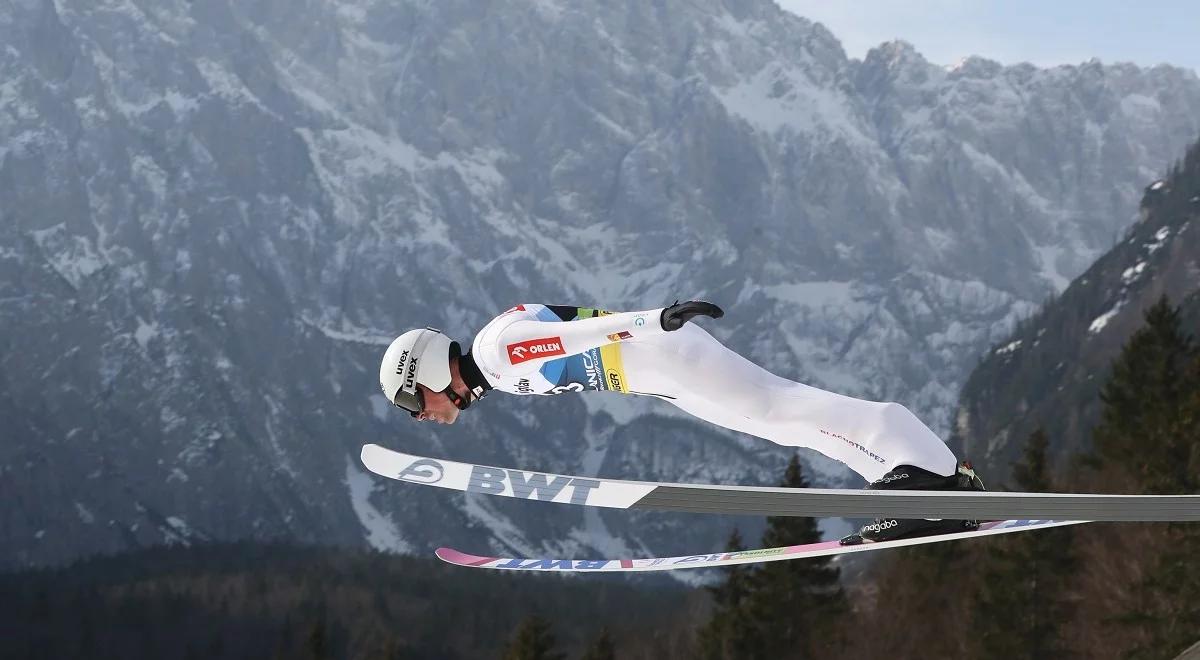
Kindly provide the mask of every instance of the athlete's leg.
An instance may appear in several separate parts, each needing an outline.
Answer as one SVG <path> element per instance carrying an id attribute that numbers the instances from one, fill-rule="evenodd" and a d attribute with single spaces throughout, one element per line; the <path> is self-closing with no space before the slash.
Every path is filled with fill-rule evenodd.
<path id="1" fill-rule="evenodd" d="M 871 482 L 897 465 L 910 464 L 946 476 L 954 473 L 957 461 L 945 443 L 901 404 L 871 402 L 836 394 L 778 377 L 731 351 L 697 325 L 687 324 L 679 330 L 646 340 L 625 343 L 620 346 L 630 391 L 667 396 L 679 408 L 711 423 L 767 439 L 782 445 L 808 447 L 844 463 Z"/>

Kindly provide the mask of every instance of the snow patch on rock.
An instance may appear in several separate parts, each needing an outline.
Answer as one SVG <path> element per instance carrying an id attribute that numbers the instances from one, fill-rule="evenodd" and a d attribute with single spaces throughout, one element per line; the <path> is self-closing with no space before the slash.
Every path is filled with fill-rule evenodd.
<path id="1" fill-rule="evenodd" d="M 1107 325 L 1119 312 L 1125 303 L 1121 301 L 1108 311 L 1101 315 L 1095 318 L 1089 326 L 1089 333 L 1094 334 L 1100 333 Z"/>
<path id="2" fill-rule="evenodd" d="M 382 513 L 371 504 L 369 499 L 375 488 L 374 480 L 364 471 L 357 467 L 353 458 L 347 455 L 344 482 L 348 488 L 352 507 L 360 523 L 366 531 L 365 540 L 372 548 L 382 551 L 403 554 L 411 554 L 413 549 L 401 534 L 398 527 L 391 517 Z"/>
<path id="3" fill-rule="evenodd" d="M 1016 340 L 995 350 L 995 354 L 1000 355 L 1006 354 L 1014 352 L 1022 346 L 1022 340 Z"/>
<path id="4" fill-rule="evenodd" d="M 79 502 L 73 502 L 77 513 L 81 521 L 85 524 L 90 525 L 95 522 L 95 515 L 85 506 Z"/>

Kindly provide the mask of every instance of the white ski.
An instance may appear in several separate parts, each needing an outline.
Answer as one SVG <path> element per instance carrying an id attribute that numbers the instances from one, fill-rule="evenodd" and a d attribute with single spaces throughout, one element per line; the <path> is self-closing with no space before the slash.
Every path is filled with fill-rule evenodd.
<path id="1" fill-rule="evenodd" d="M 372 444 L 364 445 L 361 456 L 364 465 L 374 473 L 392 479 L 472 493 L 571 504 L 624 509 L 647 509 L 705 513 L 789 516 L 867 518 L 882 517 L 981 520 L 1196 521 L 1200 521 L 1200 495 L 1128 495 L 947 491 L 868 490 L 764 487 L 641 482 L 565 475 L 461 463 L 400 453 Z"/>
<path id="2" fill-rule="evenodd" d="M 1069 525 L 1080 524 L 1085 521 L 1010 520 L 984 523 L 978 530 L 889 541 L 873 542 L 844 546 L 837 541 L 737 552 L 658 558 L 582 560 L 578 559 L 512 558 L 477 556 L 449 548 L 439 548 L 435 554 L 445 562 L 465 567 L 507 570 L 553 572 L 611 572 L 662 571 L 695 568 L 705 568 L 853 553 L 971 538 Z"/>

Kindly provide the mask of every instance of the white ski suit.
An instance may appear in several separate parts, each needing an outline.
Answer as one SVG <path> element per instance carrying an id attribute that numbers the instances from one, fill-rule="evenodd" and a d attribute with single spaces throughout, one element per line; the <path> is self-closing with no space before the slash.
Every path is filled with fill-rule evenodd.
<path id="1" fill-rule="evenodd" d="M 517 395 L 543 395 L 598 390 L 657 397 L 702 420 L 787 446 L 806 447 L 843 462 L 869 482 L 880 478 L 895 466 L 908 464 L 946 476 L 954 474 L 958 461 L 943 441 L 901 404 L 866 401 L 826 391 L 776 376 L 732 351 L 692 322 L 668 333 L 660 325 L 661 308 L 640 312 L 611 313 L 590 308 L 533 304 L 516 306 L 491 321 L 475 336 L 470 353 L 492 388 Z"/>

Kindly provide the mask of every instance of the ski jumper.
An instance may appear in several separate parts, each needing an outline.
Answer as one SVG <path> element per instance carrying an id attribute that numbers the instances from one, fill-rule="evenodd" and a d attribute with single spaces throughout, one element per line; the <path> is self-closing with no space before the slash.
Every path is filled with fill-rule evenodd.
<path id="1" fill-rule="evenodd" d="M 958 461 L 943 441 L 901 404 L 866 401 L 833 393 L 776 376 L 730 350 L 693 322 L 667 332 L 660 325 L 661 308 L 642 312 L 609 313 L 598 309 L 524 303 L 491 320 L 474 338 L 470 355 L 492 388 L 518 395 L 551 395 L 565 392 L 606 391 L 657 397 L 707 422 L 784 445 L 809 448 L 842 462 L 869 481 L 874 481 L 898 465 L 912 465 L 943 475 L 954 475 Z"/>

